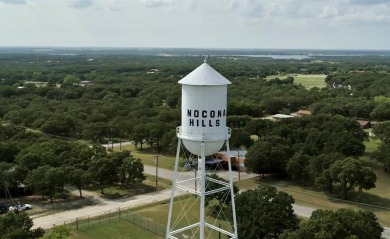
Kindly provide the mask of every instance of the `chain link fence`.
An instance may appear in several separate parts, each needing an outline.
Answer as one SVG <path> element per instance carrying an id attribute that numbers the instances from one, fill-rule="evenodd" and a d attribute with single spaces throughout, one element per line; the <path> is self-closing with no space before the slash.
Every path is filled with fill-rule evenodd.
<path id="1" fill-rule="evenodd" d="M 111 221 L 118 220 L 125 220 L 133 224 L 143 228 L 161 237 L 165 238 L 166 231 L 166 227 L 149 219 L 139 215 L 130 211 L 126 208 L 120 208 L 111 210 L 77 218 L 72 220 L 64 221 L 63 224 L 71 227 L 76 230 L 78 230 L 97 224 L 103 224 Z"/>

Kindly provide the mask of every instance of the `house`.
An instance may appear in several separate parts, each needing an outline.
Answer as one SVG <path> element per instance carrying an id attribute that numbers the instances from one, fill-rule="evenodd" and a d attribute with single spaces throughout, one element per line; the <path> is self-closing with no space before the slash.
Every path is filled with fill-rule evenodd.
<path id="1" fill-rule="evenodd" d="M 357 120 L 360 126 L 364 129 L 371 128 L 372 126 L 370 121 L 362 120 Z"/>
<path id="2" fill-rule="evenodd" d="M 246 170 L 246 168 L 244 164 L 247 151 L 242 149 L 239 149 L 235 150 L 231 150 L 230 152 L 230 156 L 231 160 L 232 168 L 239 170 L 241 172 L 245 172 Z M 227 151 L 221 151 L 217 153 L 214 156 L 226 162 L 228 162 L 228 156 Z"/>
<path id="3" fill-rule="evenodd" d="M 283 119 L 293 118 L 295 116 L 290 115 L 280 114 L 276 114 L 272 116 L 273 119 L 277 121 L 279 121 Z"/>
<path id="4" fill-rule="evenodd" d="M 298 117 L 303 116 L 308 116 L 312 115 L 311 111 L 307 110 L 299 110 L 293 115 Z"/>

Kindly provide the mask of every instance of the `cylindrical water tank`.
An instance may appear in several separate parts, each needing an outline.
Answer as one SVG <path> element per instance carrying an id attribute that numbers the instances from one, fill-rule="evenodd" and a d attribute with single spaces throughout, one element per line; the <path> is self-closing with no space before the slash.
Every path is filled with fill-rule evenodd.
<path id="1" fill-rule="evenodd" d="M 182 85 L 182 101 L 181 128 L 179 126 L 178 137 L 181 138 L 187 150 L 196 155 L 201 155 L 201 143 L 205 142 L 205 156 L 210 155 L 219 151 L 223 145 L 225 140 L 229 138 L 230 134 L 229 130 L 226 126 L 227 102 L 227 86 L 230 82 L 206 63 L 204 63 L 178 82 Z"/>

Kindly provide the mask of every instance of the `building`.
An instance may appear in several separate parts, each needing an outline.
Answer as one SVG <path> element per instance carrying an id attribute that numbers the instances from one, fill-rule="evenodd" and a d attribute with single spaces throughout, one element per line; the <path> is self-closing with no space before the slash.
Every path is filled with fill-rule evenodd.
<path id="1" fill-rule="evenodd" d="M 307 110 L 299 110 L 294 114 L 297 116 L 308 116 L 312 115 L 311 111 Z"/>
<path id="2" fill-rule="evenodd" d="M 367 129 L 372 127 L 372 126 L 370 121 L 362 120 L 357 120 L 359 124 L 363 129 Z"/>
<path id="3" fill-rule="evenodd" d="M 283 114 L 276 114 L 272 116 L 273 119 L 277 121 L 278 121 L 285 119 L 292 118 L 295 116 Z"/>
<path id="4" fill-rule="evenodd" d="M 232 167 L 235 169 L 240 170 L 240 172 L 246 172 L 245 161 L 247 151 L 242 149 L 232 150 L 234 149 L 230 150 L 230 155 Z M 226 162 L 228 162 L 228 158 L 227 151 L 221 151 L 217 153 L 216 152 L 215 157 L 222 160 Z"/>

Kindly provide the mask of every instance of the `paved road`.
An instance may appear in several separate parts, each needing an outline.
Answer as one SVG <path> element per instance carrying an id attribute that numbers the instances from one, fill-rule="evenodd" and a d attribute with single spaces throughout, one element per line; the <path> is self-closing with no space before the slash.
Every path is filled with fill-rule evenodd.
<path id="1" fill-rule="evenodd" d="M 111 210 L 115 210 L 119 208 L 127 208 L 136 207 L 159 201 L 165 200 L 171 197 L 171 189 L 137 196 L 130 198 L 115 200 L 108 200 L 99 197 L 99 194 L 83 191 L 83 195 L 86 197 L 94 198 L 97 204 L 79 209 L 71 210 L 50 215 L 39 217 L 33 219 L 34 224 L 34 228 L 41 227 L 46 229 L 56 225 L 62 224 L 66 221 L 70 221 L 79 218 L 95 214 L 97 217 L 98 213 L 104 214 L 104 212 Z M 316 209 L 295 204 L 294 203 L 293 207 L 296 214 L 305 217 L 310 217 L 311 213 Z M 173 176 L 173 172 L 166 169 L 159 168 L 158 173 L 159 177 L 172 180 Z M 196 172 L 191 171 L 180 173 L 180 179 L 185 180 L 193 177 Z M 155 167 L 145 165 L 144 168 L 145 173 L 155 175 Z M 240 178 L 245 179 L 258 176 L 255 174 L 241 173 Z M 390 239 L 390 228 L 385 227 L 382 237 Z M 233 171 L 233 180 L 238 182 L 238 173 Z M 222 177 L 226 178 L 228 174 L 224 173 L 217 173 Z M 193 187 L 193 182 L 189 182 L 186 186 Z M 175 195 L 183 194 L 186 192 L 177 191 Z"/>

